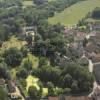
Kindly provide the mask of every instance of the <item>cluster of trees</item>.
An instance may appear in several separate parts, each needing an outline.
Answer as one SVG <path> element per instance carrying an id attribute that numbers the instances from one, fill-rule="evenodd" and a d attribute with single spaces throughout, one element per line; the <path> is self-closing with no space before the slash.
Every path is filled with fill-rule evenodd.
<path id="1" fill-rule="evenodd" d="M 55 1 L 57 0 L 52 1 L 44 0 L 33 0 L 34 3 L 41 6 L 41 7 L 45 6 L 43 7 L 49 10 L 52 6 L 53 9 L 51 9 L 55 11 L 53 12 L 58 11 L 59 12 L 64 10 L 66 8 L 75 3 L 79 1 L 83 1 L 81 0 L 59 0 Z"/>
<path id="2" fill-rule="evenodd" d="M 3 55 L 4 59 L 5 57 L 5 62 L 6 62 L 8 66 L 15 67 L 19 65 L 20 65 L 21 62 L 23 57 L 22 52 L 20 51 L 16 48 L 11 48 L 7 50 L 6 50 Z"/>
<path id="3" fill-rule="evenodd" d="M 67 66 L 61 69 L 59 67 L 55 67 L 44 65 L 46 66 L 41 66 L 40 68 L 36 69 L 33 70 L 33 75 L 34 75 L 40 78 L 40 79 L 44 85 L 51 89 L 48 85 L 48 83 L 49 81 L 52 85 L 52 91 L 53 91 L 54 91 L 55 86 L 56 87 L 62 88 L 60 90 L 56 91 L 58 94 L 59 96 L 59 93 L 63 93 L 67 94 L 65 93 L 74 94 L 87 93 L 91 91 L 92 91 L 93 84 L 94 78 L 91 73 L 88 72 L 90 71 L 86 70 L 88 69 L 81 66 L 77 63 L 73 62 L 71 62 L 65 65 Z M 55 93 L 53 92 L 52 93 L 52 95 L 55 95 Z"/>
<path id="4" fill-rule="evenodd" d="M 26 85 L 25 78 L 30 74 L 34 75 L 39 78 L 43 85 L 43 86 L 48 88 L 49 90 L 49 94 L 47 95 L 58 95 L 64 93 L 76 93 L 90 92 L 92 88 L 94 78 L 93 77 L 88 71 L 87 67 L 88 63 L 87 59 L 81 59 L 79 60 L 80 57 L 78 52 L 72 48 L 67 46 L 67 43 L 74 40 L 73 37 L 65 37 L 63 33 L 64 33 L 64 26 L 63 26 L 59 24 L 54 25 L 50 25 L 47 21 L 47 18 L 53 16 L 55 12 L 64 10 L 64 9 L 72 4 L 77 2 L 81 0 L 59 0 L 48 2 L 45 0 L 33 0 L 36 5 L 35 7 L 30 7 L 23 9 L 22 9 L 20 0 L 12 0 L 12 2 L 9 1 L 11 0 L 5 0 L 1 2 L 0 3 L 1 7 L 0 12 L 0 21 L 1 19 L 0 26 L 0 42 L 8 40 L 11 35 L 16 35 L 16 33 L 21 33 L 22 31 L 22 27 L 28 25 L 32 25 L 34 28 L 35 34 L 34 39 L 33 41 L 32 35 L 25 35 L 24 38 L 27 43 L 28 44 L 20 49 L 20 50 L 16 48 L 10 48 L 4 51 L 3 55 L 2 53 L 2 58 L 0 58 L 0 77 L 2 77 L 5 79 L 9 79 L 11 78 L 7 70 L 20 66 L 19 69 L 16 74 L 17 78 L 19 79 L 21 84 L 25 87 Z M 39 65 L 37 69 L 33 69 L 32 67 L 32 63 L 29 59 L 25 60 L 23 64 L 21 66 L 22 59 L 27 56 L 28 51 L 35 55 L 39 57 Z M 41 90 L 41 88 L 39 92 L 35 87 L 30 87 L 28 91 L 29 95 L 32 100 L 40 98 Z M 64 58 L 66 63 L 63 63 L 61 60 Z M 69 60 L 69 62 L 66 61 L 67 57 Z M 61 61 L 61 64 L 57 64 Z M 50 61 L 47 60 L 49 59 Z"/>
<path id="5" fill-rule="evenodd" d="M 0 86 L 0 99 L 3 100 L 8 100 L 7 91 L 3 88 L 5 87 Z"/>
<path id="6" fill-rule="evenodd" d="M 34 3 L 38 5 L 43 4 L 47 2 L 47 0 L 33 0 Z"/>
<path id="7" fill-rule="evenodd" d="M 21 0 L 2 0 L 4 1 L 1 0 L 0 3 L 0 8 L 8 8 L 14 6 L 21 6 L 22 4 L 21 5 Z"/>
<path id="8" fill-rule="evenodd" d="M 16 33 L 20 33 L 21 31 L 21 27 L 24 22 L 25 21 L 21 18 L 19 18 L 19 17 L 22 12 L 22 8 L 19 6 L 16 5 L 20 3 L 18 2 L 22 3 L 21 2 L 20 0 L 10 0 L 12 1 L 8 0 L 2 0 L 4 1 L 0 1 L 0 6 L 1 4 L 0 8 L 1 6 L 0 11 L 0 21 L 1 19 L 0 26 L 0 41 L 4 41 L 8 40 L 11 35 L 15 35 Z"/>
<path id="9" fill-rule="evenodd" d="M 1 61 L 0 64 L 0 78 L 9 79 L 11 78 L 9 72 L 7 71 L 8 69 L 7 64 L 3 61 Z"/>

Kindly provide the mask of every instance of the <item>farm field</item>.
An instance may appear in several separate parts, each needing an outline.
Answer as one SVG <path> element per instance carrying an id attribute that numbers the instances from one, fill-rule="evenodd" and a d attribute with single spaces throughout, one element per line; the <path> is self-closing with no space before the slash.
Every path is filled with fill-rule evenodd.
<path id="1" fill-rule="evenodd" d="M 48 22 L 52 24 L 60 23 L 66 26 L 72 26 L 78 23 L 78 21 L 85 17 L 85 16 L 95 8 L 98 7 L 100 7 L 100 0 L 85 0 L 87 1 L 82 1 L 75 4 L 67 8 L 63 11 L 60 13 L 56 13 L 54 17 L 48 19 Z"/>

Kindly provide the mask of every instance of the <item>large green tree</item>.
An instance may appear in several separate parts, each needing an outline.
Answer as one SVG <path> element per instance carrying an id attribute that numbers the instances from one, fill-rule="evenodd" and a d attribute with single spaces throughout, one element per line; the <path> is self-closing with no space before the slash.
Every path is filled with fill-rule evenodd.
<path id="1" fill-rule="evenodd" d="M 0 100 L 8 100 L 7 93 L 5 89 L 1 86 L 0 87 Z"/>
<path id="2" fill-rule="evenodd" d="M 16 48 L 11 48 L 5 51 L 3 57 L 4 55 L 5 61 L 9 66 L 10 66 L 14 67 L 19 66 L 22 60 L 23 56 L 21 52 L 19 52 L 21 51 Z"/>

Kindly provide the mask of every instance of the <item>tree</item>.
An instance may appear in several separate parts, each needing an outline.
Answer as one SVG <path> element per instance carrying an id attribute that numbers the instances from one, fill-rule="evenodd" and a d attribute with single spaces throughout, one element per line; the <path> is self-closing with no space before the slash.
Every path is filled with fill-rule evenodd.
<path id="1" fill-rule="evenodd" d="M 26 38 L 26 40 L 29 45 L 32 44 L 33 38 L 32 40 L 32 35 L 29 34 Z"/>
<path id="2" fill-rule="evenodd" d="M 8 100 L 7 93 L 1 85 L 0 87 L 0 99 L 3 100 Z"/>
<path id="3" fill-rule="evenodd" d="M 0 39 L 1 43 L 3 41 L 5 41 L 9 39 L 9 32 L 8 28 L 2 25 L 0 25 Z"/>
<path id="4" fill-rule="evenodd" d="M 41 81 L 46 82 L 50 81 L 54 84 L 58 85 L 59 83 L 59 78 L 61 73 L 60 69 L 59 69 L 55 67 L 49 66 L 45 65 L 47 66 L 42 66 L 41 68 L 35 69 L 33 71 L 33 75 L 38 76 L 36 77 L 40 78 Z"/>
<path id="5" fill-rule="evenodd" d="M 22 67 L 24 68 L 28 71 L 32 70 L 32 62 L 28 59 L 27 59 L 23 62 Z"/>
<path id="6" fill-rule="evenodd" d="M 48 65 L 49 62 L 47 58 L 43 57 L 40 57 L 39 60 L 39 64 L 40 68 L 42 66 Z"/>
<path id="7" fill-rule="evenodd" d="M 70 82 L 69 87 L 67 84 L 67 88 L 71 88 L 73 90 L 71 91 L 77 94 L 78 93 L 90 92 L 92 87 L 93 87 L 93 82 L 94 78 L 92 74 L 90 74 L 88 70 L 78 64 L 74 62 L 72 62 L 64 68 L 61 75 L 63 78 L 64 76 L 63 80 L 69 82 Z M 62 77 L 61 79 L 61 84 L 62 82 Z"/>
<path id="8" fill-rule="evenodd" d="M 30 86 L 28 90 L 28 94 L 29 94 L 31 100 L 39 100 L 40 98 L 40 94 L 39 90 L 35 89 L 37 88 L 33 86 Z"/>
<path id="9" fill-rule="evenodd" d="M 11 78 L 9 72 L 7 70 L 7 64 L 3 62 L 1 62 L 0 65 L 0 77 L 6 79 L 10 79 Z"/>
<path id="10" fill-rule="evenodd" d="M 70 87 L 70 86 L 72 83 L 72 76 L 70 74 L 66 74 L 64 77 L 62 83 L 64 88 L 65 87 Z"/>
<path id="11" fill-rule="evenodd" d="M 74 80 L 72 83 L 71 87 L 72 91 L 72 93 L 79 93 L 78 81 Z"/>
<path id="12" fill-rule="evenodd" d="M 84 58 L 86 57 L 79 59 L 78 62 L 81 66 L 86 66 L 86 68 L 89 64 L 88 58 Z"/>
<path id="13" fill-rule="evenodd" d="M 48 0 L 33 0 L 35 4 L 39 5 L 44 3 Z"/>
<path id="14" fill-rule="evenodd" d="M 83 41 L 83 47 L 87 47 L 86 46 L 88 42 L 88 39 L 86 37 Z"/>
<path id="15" fill-rule="evenodd" d="M 28 53 L 28 48 L 25 46 L 24 45 L 21 49 L 22 54 L 23 52 L 23 57 L 26 57 Z"/>
<path id="16" fill-rule="evenodd" d="M 18 78 L 22 78 L 23 79 L 27 78 L 28 74 L 27 70 L 23 68 L 24 69 L 19 70 L 16 75 L 17 75 Z"/>
<path id="17" fill-rule="evenodd" d="M 54 84 L 52 82 L 48 82 L 47 84 L 48 88 L 48 92 L 49 94 L 47 95 L 52 96 L 54 95 Z"/>
<path id="18" fill-rule="evenodd" d="M 19 52 L 21 51 L 16 48 L 11 48 L 5 51 L 3 57 L 4 55 L 5 61 L 7 64 L 8 65 L 12 67 L 14 67 L 19 66 L 22 60 L 23 56 L 21 52 Z"/>

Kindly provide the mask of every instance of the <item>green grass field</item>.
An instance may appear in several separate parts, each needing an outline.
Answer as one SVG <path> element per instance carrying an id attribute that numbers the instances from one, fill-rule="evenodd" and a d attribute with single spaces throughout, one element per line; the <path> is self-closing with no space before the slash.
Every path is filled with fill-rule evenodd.
<path id="1" fill-rule="evenodd" d="M 67 8 L 63 11 L 60 13 L 56 13 L 54 17 L 48 19 L 48 22 L 52 24 L 60 23 L 66 26 L 71 26 L 77 24 L 79 20 L 80 20 L 85 17 L 88 13 L 89 12 L 91 12 L 94 8 L 99 7 L 100 7 L 100 0 L 85 0 L 87 1 L 82 1 L 75 4 Z"/>
<path id="2" fill-rule="evenodd" d="M 100 20 L 98 19 L 89 18 L 84 21 L 88 22 L 100 22 Z"/>

